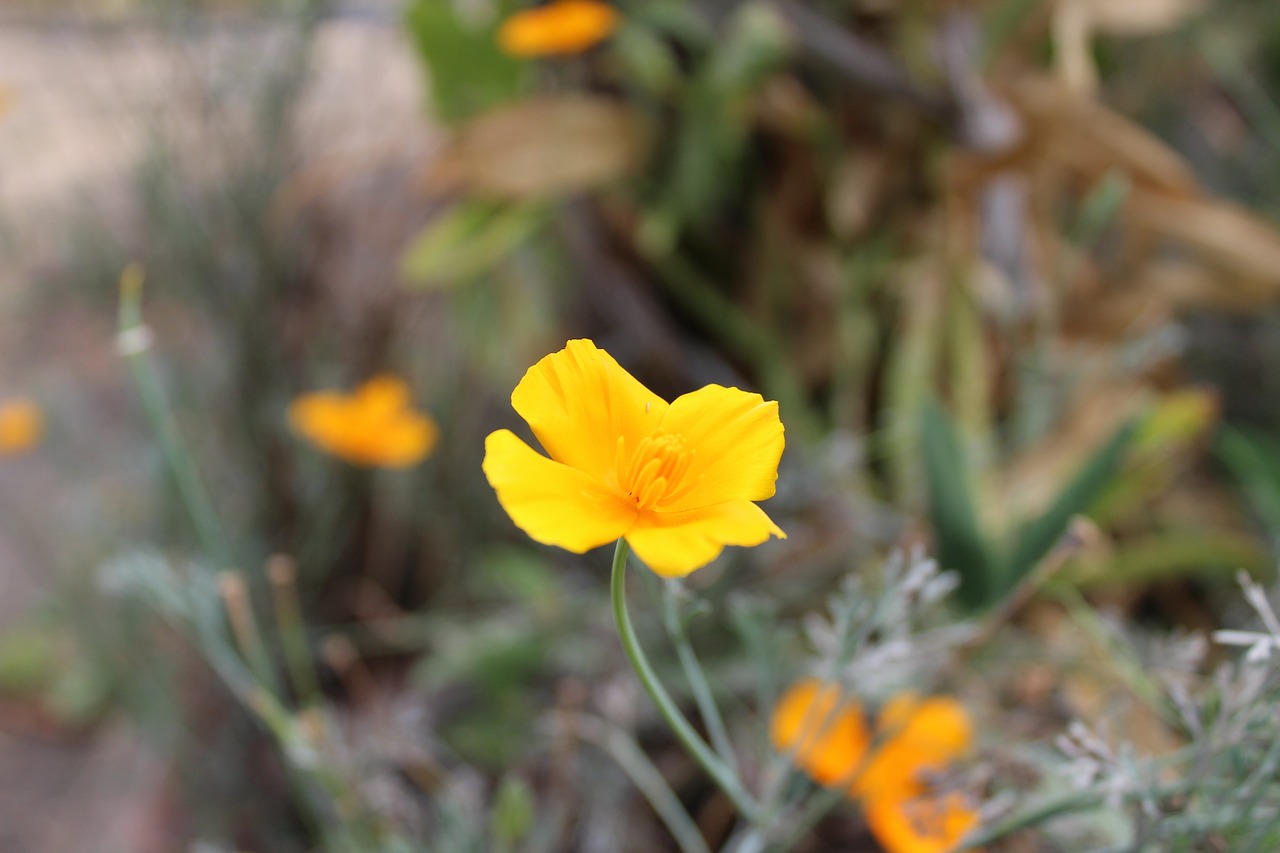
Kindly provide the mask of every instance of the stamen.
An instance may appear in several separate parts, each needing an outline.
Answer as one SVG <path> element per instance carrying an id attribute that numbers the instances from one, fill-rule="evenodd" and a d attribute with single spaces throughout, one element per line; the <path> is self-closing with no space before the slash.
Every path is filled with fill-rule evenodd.
<path id="1" fill-rule="evenodd" d="M 633 452 L 627 453 L 624 439 L 620 438 L 616 447 L 615 468 L 619 486 L 639 510 L 652 509 L 697 485 L 686 481 L 693 454 L 686 447 L 683 437 L 677 434 L 656 434 L 647 437 L 640 442 Z"/>

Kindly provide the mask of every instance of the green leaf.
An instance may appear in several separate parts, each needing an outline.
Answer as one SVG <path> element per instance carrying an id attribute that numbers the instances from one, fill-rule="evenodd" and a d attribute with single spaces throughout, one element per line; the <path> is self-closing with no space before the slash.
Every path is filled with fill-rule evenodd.
<path id="1" fill-rule="evenodd" d="M 508 2 L 496 3 L 496 14 L 489 20 L 471 21 L 459 13 L 457 6 L 452 0 L 415 0 L 406 11 L 406 22 L 411 36 L 428 70 L 428 81 L 435 115 L 446 122 L 455 122 L 517 98 L 520 92 L 526 64 L 503 54 L 497 45 L 495 36 L 498 25 L 515 4 Z"/>
<path id="2" fill-rule="evenodd" d="M 979 526 L 969 472 L 959 439 L 949 416 L 935 401 L 929 401 L 923 408 L 922 439 L 925 472 L 929 488 L 929 512 L 935 539 L 936 556 L 942 568 L 957 572 L 960 578 L 957 597 L 966 607 L 977 608 L 991 602 L 998 579 L 995 574 L 997 567 L 989 545 Z"/>
<path id="3" fill-rule="evenodd" d="M 1223 426 L 1214 445 L 1218 455 L 1243 489 L 1254 511 L 1267 527 L 1273 537 L 1280 536 L 1280 443 L 1259 433 Z"/>
<path id="4" fill-rule="evenodd" d="M 457 204 L 431 221 L 410 244 L 402 259 L 401 274 L 408 283 L 423 287 L 446 288 L 469 282 L 495 267 L 530 237 L 545 220 L 545 210 L 541 205 L 473 200 L 467 200 Z"/>
<path id="5" fill-rule="evenodd" d="M 999 587 L 994 591 L 996 596 L 1002 595 L 1016 585 L 1055 545 L 1064 533 L 1072 517 L 1084 513 L 1115 477 L 1138 430 L 1138 423 L 1131 420 L 1119 428 L 1112 437 L 1081 469 L 1072 482 L 1065 487 L 1051 506 L 1038 518 L 1020 527 L 1001 576 Z"/>
<path id="6" fill-rule="evenodd" d="M 1236 532 L 1194 528 L 1166 530 L 1121 544 L 1103 560 L 1093 563 L 1074 561 L 1055 582 L 1082 588 L 1138 587 L 1174 578 L 1193 576 L 1230 583 L 1241 568 L 1256 577 L 1267 578 L 1274 573 L 1267 553 L 1253 537 Z"/>
<path id="7" fill-rule="evenodd" d="M 522 840 L 529 832 L 533 825 L 536 808 L 536 798 L 530 786 L 521 778 L 512 774 L 507 774 L 502 780 L 494 797 L 491 815 L 491 831 L 496 842 L 504 849 L 509 849 Z"/>
<path id="8" fill-rule="evenodd" d="M 1112 171 L 1104 175 L 1089 191 L 1082 201 L 1073 229 L 1073 235 L 1079 244 L 1089 246 L 1097 242 L 1115 220 L 1129 195 L 1130 187 L 1129 180 L 1120 172 Z"/>
<path id="9" fill-rule="evenodd" d="M 736 10 L 715 48 L 698 67 L 680 96 L 679 123 L 673 150 L 668 154 L 669 170 L 664 179 L 663 199 L 657 206 L 679 226 L 699 222 L 741 186 L 743 161 L 752 126 L 751 105 L 762 83 L 785 61 L 789 48 L 785 26 L 771 8 L 761 3 L 746 3 Z"/>
<path id="10" fill-rule="evenodd" d="M 32 693 L 41 691 L 54 681 L 63 657 L 58 645 L 62 639 L 44 627 L 32 625 L 23 625 L 0 636 L 0 693 Z"/>
<path id="11" fill-rule="evenodd" d="M 635 24 L 627 24 L 620 29 L 613 40 L 613 49 L 624 72 L 624 78 L 628 84 L 636 86 L 640 91 L 657 96 L 664 96 L 674 91 L 681 81 L 681 74 L 678 57 L 670 45 L 652 29 Z"/>
<path id="12" fill-rule="evenodd" d="M 776 10 L 766 3 L 748 2 L 738 7 L 730 21 L 722 42 L 713 53 L 706 74 L 706 81 L 716 93 L 724 97 L 743 96 L 754 92 L 785 60 L 790 50 L 790 38 L 787 25 Z"/>

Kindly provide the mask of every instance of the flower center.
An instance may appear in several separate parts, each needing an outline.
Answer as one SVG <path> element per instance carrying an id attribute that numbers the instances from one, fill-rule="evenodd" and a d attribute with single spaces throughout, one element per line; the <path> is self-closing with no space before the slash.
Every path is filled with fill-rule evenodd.
<path id="1" fill-rule="evenodd" d="M 649 510 L 684 493 L 691 484 L 685 480 L 695 452 L 687 447 L 683 435 L 656 433 L 642 440 L 633 452 L 628 452 L 624 436 L 618 438 L 615 466 L 619 485 L 638 510 Z"/>

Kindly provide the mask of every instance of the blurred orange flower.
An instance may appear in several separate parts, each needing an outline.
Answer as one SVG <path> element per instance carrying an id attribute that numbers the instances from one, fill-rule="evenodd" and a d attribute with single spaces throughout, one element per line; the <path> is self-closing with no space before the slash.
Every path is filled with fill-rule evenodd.
<path id="1" fill-rule="evenodd" d="M 879 797 L 895 794 L 909 794 L 918 790 L 921 776 L 930 773 L 939 773 L 970 750 L 973 742 L 972 724 L 963 706 L 955 698 L 945 697 L 922 698 L 913 693 L 901 693 L 887 701 L 879 713 L 876 728 L 881 744 L 855 783 L 855 794 L 865 798 Z"/>
<path id="2" fill-rule="evenodd" d="M 980 818 L 967 797 L 958 792 L 936 793 L 921 791 L 914 795 L 902 797 L 879 797 L 865 800 L 864 812 L 868 827 L 882 846 L 890 853 L 949 853 L 971 832 L 979 826 Z"/>
<path id="3" fill-rule="evenodd" d="M 0 455 L 9 455 L 23 453 L 38 444 L 42 436 L 44 423 L 43 414 L 35 402 L 27 398 L 16 398 L 0 404 Z"/>
<path id="4" fill-rule="evenodd" d="M 870 738 L 860 706 L 848 701 L 841 701 L 841 689 L 838 684 L 821 682 L 816 679 L 806 679 L 794 685 L 785 693 L 774 710 L 771 721 L 771 739 L 776 749 L 792 754 L 794 762 L 819 783 L 826 785 L 851 782 L 869 747 Z"/>
<path id="5" fill-rule="evenodd" d="M 324 451 L 358 465 L 397 468 L 409 467 L 421 461 L 435 446 L 439 430 L 432 418 L 411 408 L 408 385 L 394 376 L 378 376 L 367 381 L 350 394 L 326 391 L 300 395 L 289 407 L 288 417 L 294 431 Z"/>
<path id="6" fill-rule="evenodd" d="M 936 793 L 929 789 L 927 775 L 940 773 L 972 747 L 973 727 L 962 705 L 950 697 L 922 698 L 912 693 L 898 694 L 884 705 L 877 720 L 874 752 L 861 706 L 853 700 L 841 700 L 841 686 L 807 678 L 790 687 L 776 705 L 771 720 L 771 736 L 776 749 L 791 753 L 796 764 L 821 785 L 847 785 L 850 796 L 862 798 L 868 826 L 888 853 L 947 853 L 979 824 L 979 816 L 962 794 L 955 792 Z"/>
<path id="7" fill-rule="evenodd" d="M 519 12 L 509 17 L 500 28 L 497 37 L 500 48 L 510 56 L 521 58 L 581 53 L 607 37 L 616 29 L 619 15 L 613 7 L 597 0 L 553 0 L 547 4 Z"/>
<path id="8" fill-rule="evenodd" d="M 512 394 L 512 406 L 523 417 L 550 458 L 540 454 L 507 429 L 488 435 L 483 469 L 500 502 L 515 524 L 536 541 L 581 553 L 624 536 L 636 555 L 658 575 L 684 576 L 714 559 L 726 545 L 752 546 L 784 533 L 754 502 L 772 497 L 785 438 L 777 403 L 738 389 L 711 385 L 682 396 L 669 404 L 644 386 L 589 340 L 573 340 L 529 369 Z"/>

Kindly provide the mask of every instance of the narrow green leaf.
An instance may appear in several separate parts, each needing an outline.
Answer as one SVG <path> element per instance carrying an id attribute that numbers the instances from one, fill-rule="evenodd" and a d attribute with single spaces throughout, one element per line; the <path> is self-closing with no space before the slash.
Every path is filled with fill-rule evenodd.
<path id="1" fill-rule="evenodd" d="M 1214 444 L 1217 454 L 1243 489 L 1254 511 L 1274 536 L 1280 536 L 1280 445 L 1265 436 L 1235 428 L 1222 427 Z"/>
<path id="2" fill-rule="evenodd" d="M 1172 579 L 1192 576 L 1231 584 L 1236 573 L 1242 569 L 1257 577 L 1266 578 L 1274 574 L 1269 557 L 1264 547 L 1253 537 L 1243 533 L 1210 529 L 1167 529 L 1120 545 L 1097 564 L 1084 564 L 1079 560 L 1067 568 L 1057 582 L 1084 589 L 1139 587 Z"/>
<path id="3" fill-rule="evenodd" d="M 539 205 L 473 200 L 458 203 L 432 220 L 412 242 L 402 258 L 401 275 L 411 285 L 440 288 L 453 287 L 470 281 L 496 266 L 531 236 L 544 221 L 546 211 Z"/>
<path id="4" fill-rule="evenodd" d="M 1074 479 L 1065 487 L 1051 506 L 1038 518 L 1021 526 L 1018 530 L 995 595 L 1001 595 L 1014 587 L 1054 547 L 1065 531 L 1072 517 L 1084 513 L 1115 477 L 1137 432 L 1137 422 L 1131 420 L 1120 427 L 1106 444 L 1083 466 Z"/>
<path id="5" fill-rule="evenodd" d="M 949 417 L 935 401 L 928 401 L 923 408 L 922 441 L 925 470 L 929 488 L 930 517 L 935 538 L 935 553 L 942 568 L 956 571 L 961 579 L 957 597 L 966 607 L 977 608 L 990 602 L 994 590 L 996 565 L 987 542 L 979 526 L 968 469 L 958 436 Z"/>

